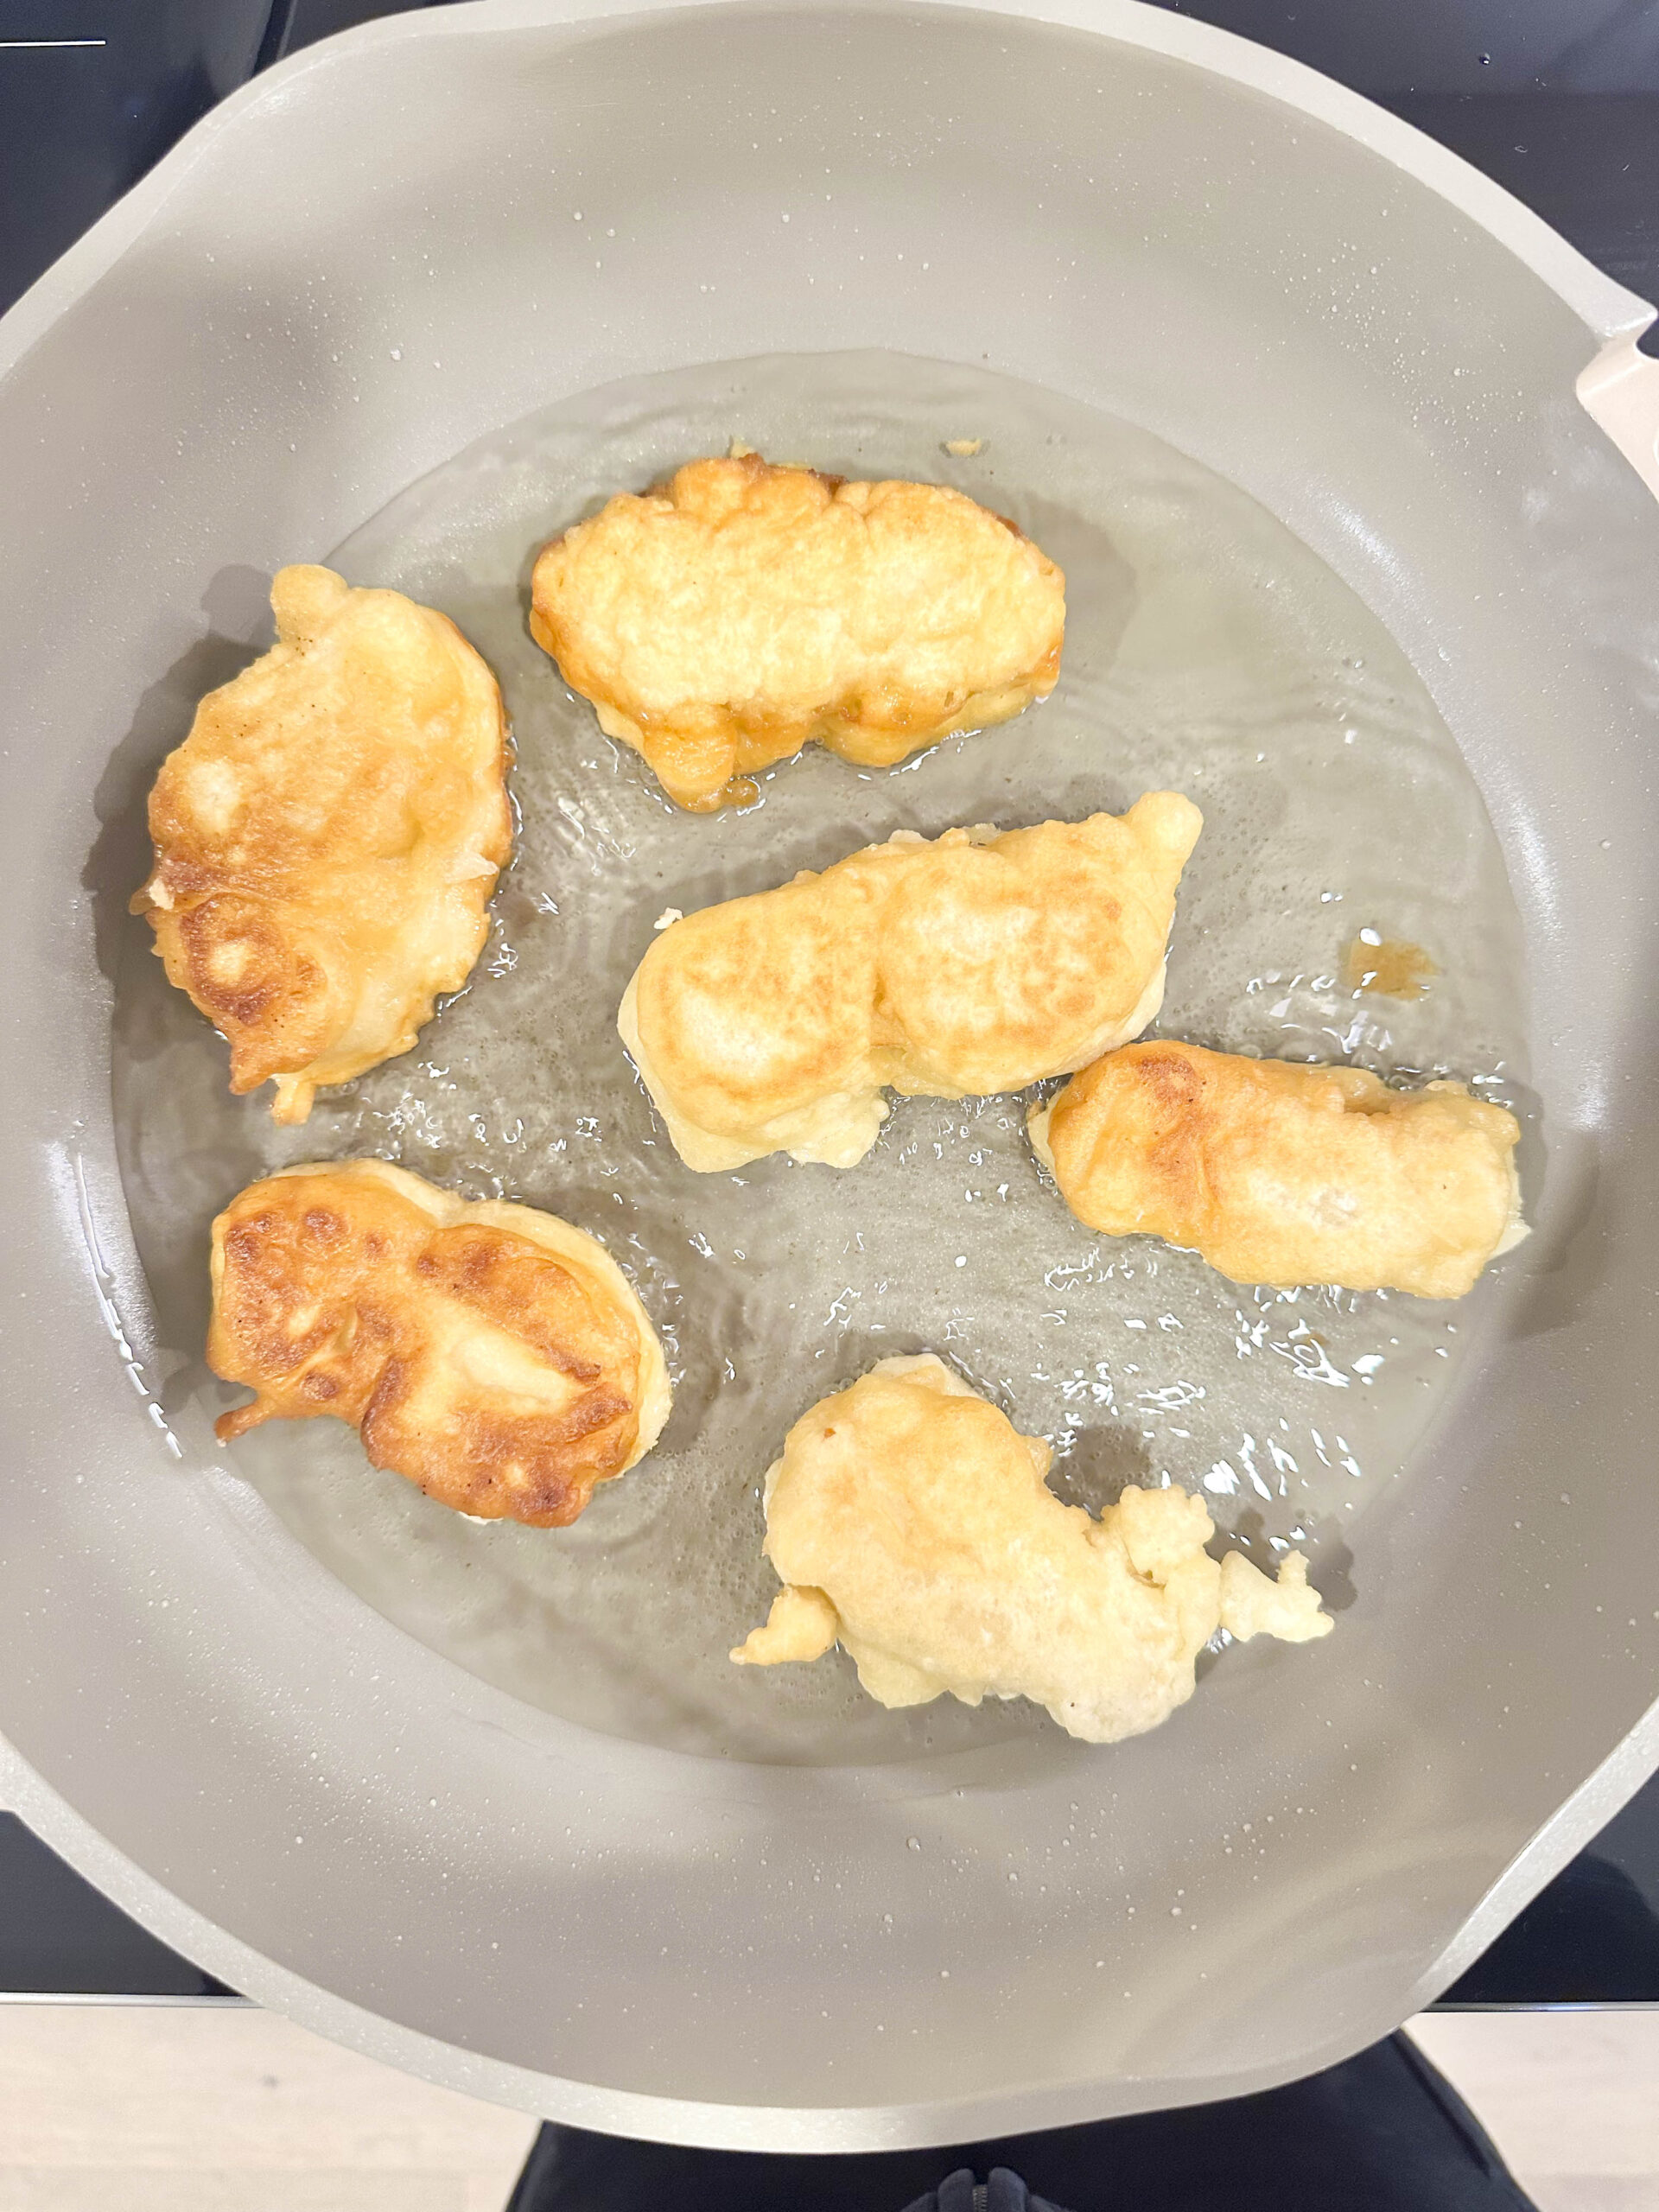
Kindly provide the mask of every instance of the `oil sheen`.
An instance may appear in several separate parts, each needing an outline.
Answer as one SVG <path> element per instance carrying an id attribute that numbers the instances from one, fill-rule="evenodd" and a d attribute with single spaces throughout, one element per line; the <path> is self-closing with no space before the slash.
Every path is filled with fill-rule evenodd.
<path id="1" fill-rule="evenodd" d="M 1502 1290 L 1490 1280 L 1455 1306 L 1389 1295 L 1237 1288 L 1185 1253 L 1092 1235 L 1071 1216 L 1032 1159 L 1022 1099 L 897 1102 L 872 1156 L 848 1173 L 772 1158 L 732 1175 L 696 1176 L 675 1157 L 615 1034 L 615 1007 L 660 915 L 765 888 L 899 830 L 1078 817 L 1163 787 L 1190 794 L 1206 822 L 1180 892 L 1160 1033 L 1247 1053 L 1353 1060 L 1403 1079 L 1449 1072 L 1521 1109 L 1527 1098 L 1520 930 L 1493 830 L 1455 742 L 1406 658 L 1347 586 L 1258 504 L 1141 429 L 993 372 L 869 353 L 744 360 L 645 378 L 564 399 L 470 448 L 397 499 L 327 557 L 354 583 L 391 585 L 449 613 L 498 673 L 515 732 L 518 842 L 476 973 L 407 1056 L 320 1100 L 306 1128 L 277 1129 L 264 1097 L 230 1097 L 223 1047 L 134 936 L 118 1006 L 115 1090 L 127 1192 L 166 1356 L 168 1415 L 196 1439 L 233 1393 L 204 1368 L 208 1224 L 237 1188 L 286 1160 L 378 1155 L 462 1192 L 542 1205 L 601 1237 L 632 1277 L 666 1344 L 677 1402 L 658 1448 L 564 1532 L 468 1522 L 367 1464 L 354 1435 L 334 1421 L 268 1424 L 220 1456 L 229 1479 L 254 1485 L 286 1530 L 363 1599 L 465 1669 L 578 1724 L 705 1755 L 819 1763 L 903 1758 L 1052 1726 L 1024 1704 L 883 1712 L 838 1656 L 806 1669 L 737 1669 L 726 1653 L 765 1612 L 778 1585 L 762 1554 L 761 1478 L 796 1417 L 885 1355 L 934 1349 L 1056 1451 L 1055 1488 L 1097 1506 L 1130 1480 L 1199 1488 L 1222 1529 L 1264 1563 L 1294 1541 L 1337 1609 L 1365 1590 L 1365 1507 L 1423 1465 L 1415 1452 Z M 711 817 L 678 812 L 637 757 L 607 741 L 525 631 L 530 565 L 544 540 L 603 501 L 734 441 L 846 475 L 948 481 L 1016 522 L 1065 569 L 1069 615 L 1060 683 L 1047 702 L 992 732 L 952 738 L 896 770 L 860 771 L 817 748 L 760 778 L 755 804 Z M 1355 989 L 1343 953 L 1362 929 L 1421 948 L 1436 972 L 1414 1000 Z"/>

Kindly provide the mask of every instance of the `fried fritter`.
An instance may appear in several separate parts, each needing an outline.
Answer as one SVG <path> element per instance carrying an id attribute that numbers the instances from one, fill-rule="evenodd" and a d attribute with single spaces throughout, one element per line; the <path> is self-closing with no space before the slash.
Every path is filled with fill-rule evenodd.
<path id="1" fill-rule="evenodd" d="M 620 494 L 544 548 L 533 571 L 531 631 L 573 689 L 594 703 L 602 729 L 641 753 L 678 804 L 707 811 L 744 794 L 734 782 L 818 740 L 852 762 L 887 766 L 950 733 L 999 722 L 1051 692 L 1058 676 L 1065 621 L 1065 576 L 1017 528 L 950 487 L 900 481 L 852 482 L 747 455 L 692 461 L 647 495 Z"/>
<path id="2" fill-rule="evenodd" d="M 766 1479 L 766 1554 L 785 1584 L 767 1621 L 731 1655 L 741 1664 L 815 1660 L 838 1641 L 855 1661 L 863 1688 L 888 1707 L 922 1704 L 947 1691 L 967 1704 L 1023 1695 L 1043 1706 L 1068 1732 L 1090 1742 L 1111 1742 L 1154 1727 L 1193 1694 L 1196 1656 L 1220 1626 L 1241 1640 L 1262 1632 L 1297 1643 L 1331 1630 L 1299 1553 L 1285 1557 L 1275 1584 L 1237 1553 L 1216 1562 L 1203 1548 L 1215 1531 L 1201 1499 L 1178 1489 L 1128 1489 L 1099 1519 L 1058 1500 L 1044 1482 L 1051 1454 L 1043 1439 L 1025 1436 L 934 1355 L 885 1360 L 851 1388 L 823 1401 L 795 1424 Z"/>
<path id="3" fill-rule="evenodd" d="M 333 1415 L 358 1428 L 371 1462 L 406 1476 L 437 1502 L 475 1516 L 562 1527 L 578 1517 L 596 1484 L 626 1471 L 652 1447 L 671 1408 L 663 1350 L 643 1306 L 616 1263 L 593 1237 L 537 1208 L 499 1202 L 465 1203 L 397 1166 L 366 1160 L 290 1167 L 245 1189 L 213 1224 L 209 1363 L 223 1378 L 254 1388 L 255 1401 L 219 1418 L 217 1433 L 226 1442 L 267 1419 Z"/>
<path id="4" fill-rule="evenodd" d="M 1399 1290 L 1429 1298 L 1457 1298 L 1470 1290 L 1487 1262 L 1525 1236 L 1514 1152 L 1520 1131 L 1513 1116 L 1448 1080 L 1401 1092 L 1363 1069 L 1258 1060 L 1163 1040 L 1126 1046 L 1086 1068 L 1028 1122 L 1033 1142 L 1071 1209 L 1088 1226 L 1117 1236 L 1143 1231 L 1198 1251 L 1217 1271 L 1240 1283 Z"/>
<path id="5" fill-rule="evenodd" d="M 343 1083 L 411 1046 L 439 995 L 461 987 L 487 936 L 486 906 L 511 849 L 505 723 L 499 689 L 486 664 L 446 617 L 390 590 L 353 589 L 328 569 L 296 564 L 278 571 L 271 592 L 278 643 L 258 661 L 200 702 L 189 736 L 163 763 L 149 803 L 156 867 L 131 906 L 150 919 L 168 976 L 222 1032 L 230 1045 L 232 1090 L 242 1095 L 274 1078 L 277 1122 L 305 1122 L 318 1085 Z"/>
<path id="6" fill-rule="evenodd" d="M 1144 1029 L 1161 1005 L 1166 946 L 1179 879 L 1202 825 L 1198 809 L 1175 793 L 1145 795 L 1127 814 L 1011 830 L 952 829 L 931 843 L 907 831 L 784 887 L 696 912 L 660 931 L 628 985 L 618 1027 L 683 1160 L 696 1170 L 726 1170 L 781 1148 L 798 1160 L 849 1167 L 868 1151 L 888 1110 L 881 1090 L 948 1097 L 1007 1091 L 1077 1067 Z"/>

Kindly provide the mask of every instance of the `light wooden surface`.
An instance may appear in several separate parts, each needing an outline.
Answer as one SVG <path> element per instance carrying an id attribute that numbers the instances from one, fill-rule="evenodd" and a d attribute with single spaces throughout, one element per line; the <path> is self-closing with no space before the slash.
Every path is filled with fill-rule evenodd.
<path id="1" fill-rule="evenodd" d="M 1608 2012 L 1567 2013 L 1437 2014 L 1421 2016 L 1412 2026 L 1420 2046 L 1474 2109 L 1542 2212 L 1659 2212 L 1659 2012 Z"/>
<path id="2" fill-rule="evenodd" d="M 254 2010 L 0 2005 L 0 2212 L 500 2212 L 534 2133 L 533 2120 L 416 2081 L 328 2044 L 274 2016 Z"/>
<path id="3" fill-rule="evenodd" d="M 534 2130 L 531 2120 L 409 2079 L 257 2011 L 0 2005 L 0 2212 L 500 2212 Z M 1659 2013 L 1439 2015 L 1413 2024 L 1420 2043 L 1478 2113 L 1543 2212 L 1659 2212 Z"/>

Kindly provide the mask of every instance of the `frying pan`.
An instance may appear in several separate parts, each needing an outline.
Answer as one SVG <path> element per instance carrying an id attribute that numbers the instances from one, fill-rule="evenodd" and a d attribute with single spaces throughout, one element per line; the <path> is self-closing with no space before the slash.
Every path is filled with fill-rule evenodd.
<path id="1" fill-rule="evenodd" d="M 454 2087 L 590 2126 L 680 2140 L 808 2150 L 954 2140 L 1251 2090 L 1342 2057 L 1440 1992 L 1659 1762 L 1659 1485 L 1655 1484 L 1655 715 L 1659 696 L 1659 369 L 1634 343 L 1652 313 L 1459 161 L 1319 76 L 1217 31 L 1116 0 L 1001 6 L 613 6 L 493 0 L 387 21 L 307 52 L 227 100 L 39 283 L 0 327 L 10 1211 L 4 1351 L 10 1446 L 0 1497 L 0 1704 L 10 1802 L 124 1907 L 229 1983 L 327 2034 Z M 1355 1535 L 1354 1599 L 1315 1657 L 1230 1651 L 1169 1728 L 1103 1754 L 1046 1731 L 861 1764 L 702 1756 L 570 1721 L 455 1666 L 333 1579 L 182 1417 L 128 1218 L 111 1102 L 111 981 L 142 859 L 142 792 L 200 691 L 246 658 L 272 567 L 334 545 L 429 468 L 558 396 L 699 362 L 863 347 L 991 366 L 1141 425 L 1251 495 L 1355 591 L 1396 640 L 1457 738 L 1501 844 L 1524 933 L 1533 1238 L 1484 1291 L 1458 1388 Z"/>

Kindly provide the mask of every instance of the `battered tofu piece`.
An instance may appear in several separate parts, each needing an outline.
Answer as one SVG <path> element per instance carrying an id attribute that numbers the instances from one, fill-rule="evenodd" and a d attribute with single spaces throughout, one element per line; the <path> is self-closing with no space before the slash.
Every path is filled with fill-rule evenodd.
<path id="1" fill-rule="evenodd" d="M 1146 1232 L 1198 1251 L 1217 1271 L 1240 1283 L 1399 1290 L 1436 1300 L 1464 1296 L 1488 1262 L 1526 1236 L 1513 1153 L 1520 1133 L 1513 1116 L 1447 1080 L 1404 1093 L 1361 1068 L 1287 1064 L 1223 1054 L 1179 1042 L 1129 1045 L 1089 1066 L 1028 1121 L 1033 1142 L 1072 1211 L 1089 1226 L 1115 1236 Z"/>
<path id="2" fill-rule="evenodd" d="M 618 1029 L 684 1161 L 697 1171 L 728 1170 L 781 1148 L 798 1161 L 852 1166 L 868 1151 L 888 1110 L 881 1090 L 947 1097 L 1016 1090 L 1043 1077 L 1071 1071 L 1141 1032 L 1159 1011 L 1177 883 L 1202 825 L 1198 810 L 1179 794 L 1150 793 L 1126 813 L 1012 830 L 954 828 L 931 843 L 907 831 L 779 888 L 696 912 L 662 928 L 628 984 Z"/>
<path id="3" fill-rule="evenodd" d="M 148 807 L 156 866 L 131 906 L 149 918 L 168 976 L 228 1039 L 232 1092 L 244 1094 L 274 1078 L 278 1122 L 304 1122 L 318 1085 L 343 1083 L 412 1046 L 438 995 L 461 988 L 486 939 L 486 906 L 511 849 L 505 723 L 499 689 L 486 664 L 446 617 L 390 590 L 353 589 L 324 567 L 296 565 L 277 572 L 271 594 L 278 643 L 257 662 L 200 702 L 189 736 L 163 763 Z"/>
<path id="4" fill-rule="evenodd" d="M 358 1428 L 371 1462 L 406 1476 L 437 1502 L 480 1518 L 507 1517 L 537 1527 L 569 1525 L 583 1510 L 596 1484 L 626 1472 L 652 1447 L 671 1408 L 664 1356 L 649 1319 L 622 1271 L 592 1236 L 526 1205 L 462 1201 L 394 1166 L 363 1160 L 293 1166 L 248 1186 L 213 1223 L 208 1363 L 221 1377 L 252 1387 L 256 1398 L 219 1419 L 217 1433 L 226 1442 L 268 1419 L 332 1415 Z"/>
<path id="5" fill-rule="evenodd" d="M 1193 1694 L 1196 1656 L 1220 1627 L 1242 1640 L 1260 1632 L 1300 1643 L 1331 1631 L 1300 1554 L 1287 1554 L 1275 1583 L 1236 1553 L 1216 1562 L 1204 1550 L 1214 1528 L 1201 1499 L 1177 1489 L 1129 1489 L 1098 1519 L 1056 1498 L 1044 1482 L 1051 1455 L 1044 1440 L 1025 1436 L 934 1355 L 885 1360 L 851 1388 L 823 1401 L 795 1424 L 766 1479 L 766 1554 L 785 1584 L 767 1621 L 730 1656 L 741 1664 L 815 1660 L 838 1641 L 854 1659 L 864 1689 L 887 1707 L 922 1704 L 947 1691 L 970 1706 L 987 1697 L 1030 1697 L 1076 1738 L 1104 1744 L 1153 1729 Z"/>
<path id="6" fill-rule="evenodd" d="M 571 687 L 594 703 L 602 729 L 642 753 L 671 798 L 686 809 L 711 810 L 747 793 L 734 783 L 817 740 L 857 764 L 889 766 L 950 733 L 999 722 L 1051 692 L 1058 677 L 1065 622 L 1065 576 L 1017 528 L 950 487 L 901 481 L 849 482 L 801 467 L 774 467 L 752 453 L 693 461 L 645 496 L 622 493 L 544 548 L 533 571 L 531 631 Z"/>

